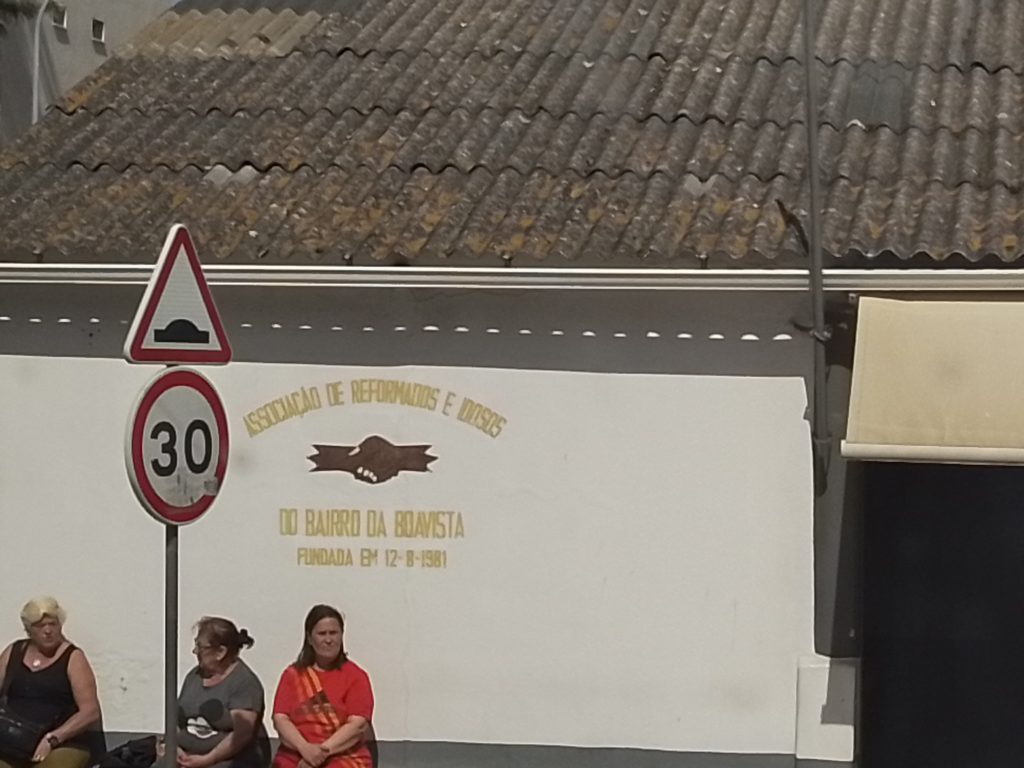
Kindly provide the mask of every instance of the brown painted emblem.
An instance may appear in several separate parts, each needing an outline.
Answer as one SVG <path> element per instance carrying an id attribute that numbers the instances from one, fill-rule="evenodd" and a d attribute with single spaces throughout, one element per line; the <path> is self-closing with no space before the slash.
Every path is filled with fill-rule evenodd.
<path id="1" fill-rule="evenodd" d="M 366 437 L 359 445 L 312 445 L 315 453 L 307 457 L 314 464 L 310 472 L 337 471 L 350 473 L 356 480 L 377 485 L 393 478 L 403 471 L 416 472 L 430 472 L 428 465 L 439 458 L 428 453 L 431 445 L 395 445 L 385 438 L 378 435 Z"/>

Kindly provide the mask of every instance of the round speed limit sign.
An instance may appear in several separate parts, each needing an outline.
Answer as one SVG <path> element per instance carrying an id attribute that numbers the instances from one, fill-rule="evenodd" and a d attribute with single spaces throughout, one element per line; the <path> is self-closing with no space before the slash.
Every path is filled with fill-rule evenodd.
<path id="1" fill-rule="evenodd" d="M 222 401 L 209 380 L 193 369 L 176 367 L 161 372 L 144 388 L 133 409 L 126 436 L 126 464 L 132 486 L 141 503 L 152 516 L 165 524 L 182 525 L 195 521 L 211 506 L 224 480 L 228 459 L 229 441 L 227 421 Z"/>

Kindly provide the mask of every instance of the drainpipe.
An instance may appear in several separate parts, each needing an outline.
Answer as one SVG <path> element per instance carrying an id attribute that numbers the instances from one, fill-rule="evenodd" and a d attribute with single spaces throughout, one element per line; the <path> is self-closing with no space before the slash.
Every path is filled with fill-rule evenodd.
<path id="1" fill-rule="evenodd" d="M 809 259 L 809 286 L 811 297 L 813 327 L 809 330 L 814 342 L 813 372 L 812 445 L 815 491 L 819 496 L 825 491 L 831 448 L 831 436 L 828 429 L 826 344 L 831 336 L 831 330 L 825 323 L 825 301 L 823 284 L 822 224 L 821 219 L 823 208 L 821 188 L 818 140 L 818 124 L 819 116 L 815 67 L 815 0 L 804 0 L 803 49 L 806 93 L 805 104 L 805 118 L 808 158 L 810 232 L 807 247 Z"/>
<path id="2" fill-rule="evenodd" d="M 35 19 L 34 30 L 34 38 L 32 88 L 32 125 L 39 120 L 39 80 L 40 58 L 40 31 L 43 15 L 51 0 L 42 0 Z"/>

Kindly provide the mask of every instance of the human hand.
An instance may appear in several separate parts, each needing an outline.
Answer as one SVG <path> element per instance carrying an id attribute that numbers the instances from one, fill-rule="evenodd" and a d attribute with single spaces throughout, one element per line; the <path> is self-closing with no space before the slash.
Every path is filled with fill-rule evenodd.
<path id="1" fill-rule="evenodd" d="M 322 752 L 324 762 L 330 758 L 333 754 L 329 747 L 324 743 L 317 745 L 310 745 L 318 749 Z M 301 758 L 297 768 L 319 768 L 313 765 L 304 758 Z"/>
<path id="2" fill-rule="evenodd" d="M 184 768 L 209 768 L 212 764 L 209 760 L 207 755 L 197 754 L 189 754 L 185 753 L 179 749 L 178 761 L 178 765 Z"/>
<path id="3" fill-rule="evenodd" d="M 46 759 L 52 753 L 52 746 L 44 734 L 44 736 L 38 744 L 34 752 L 32 759 L 32 763 L 39 763 Z"/>
<path id="4" fill-rule="evenodd" d="M 322 745 L 305 743 L 299 750 L 301 756 L 303 761 L 308 764 L 309 768 L 319 768 L 327 759 L 329 755 L 327 751 L 322 748 Z"/>

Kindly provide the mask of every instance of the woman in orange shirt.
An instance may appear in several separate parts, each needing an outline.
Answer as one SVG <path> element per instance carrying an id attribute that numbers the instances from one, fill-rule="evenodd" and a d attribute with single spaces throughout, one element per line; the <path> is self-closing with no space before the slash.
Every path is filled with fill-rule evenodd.
<path id="1" fill-rule="evenodd" d="M 344 621 L 340 613 L 332 606 L 319 605 L 312 607 L 305 620 L 303 645 L 296 662 L 283 671 L 274 699 L 273 721 L 281 742 L 272 768 L 372 768 L 374 763 L 368 743 L 374 703 L 370 681 L 367 673 L 346 656 L 343 640 Z"/>

